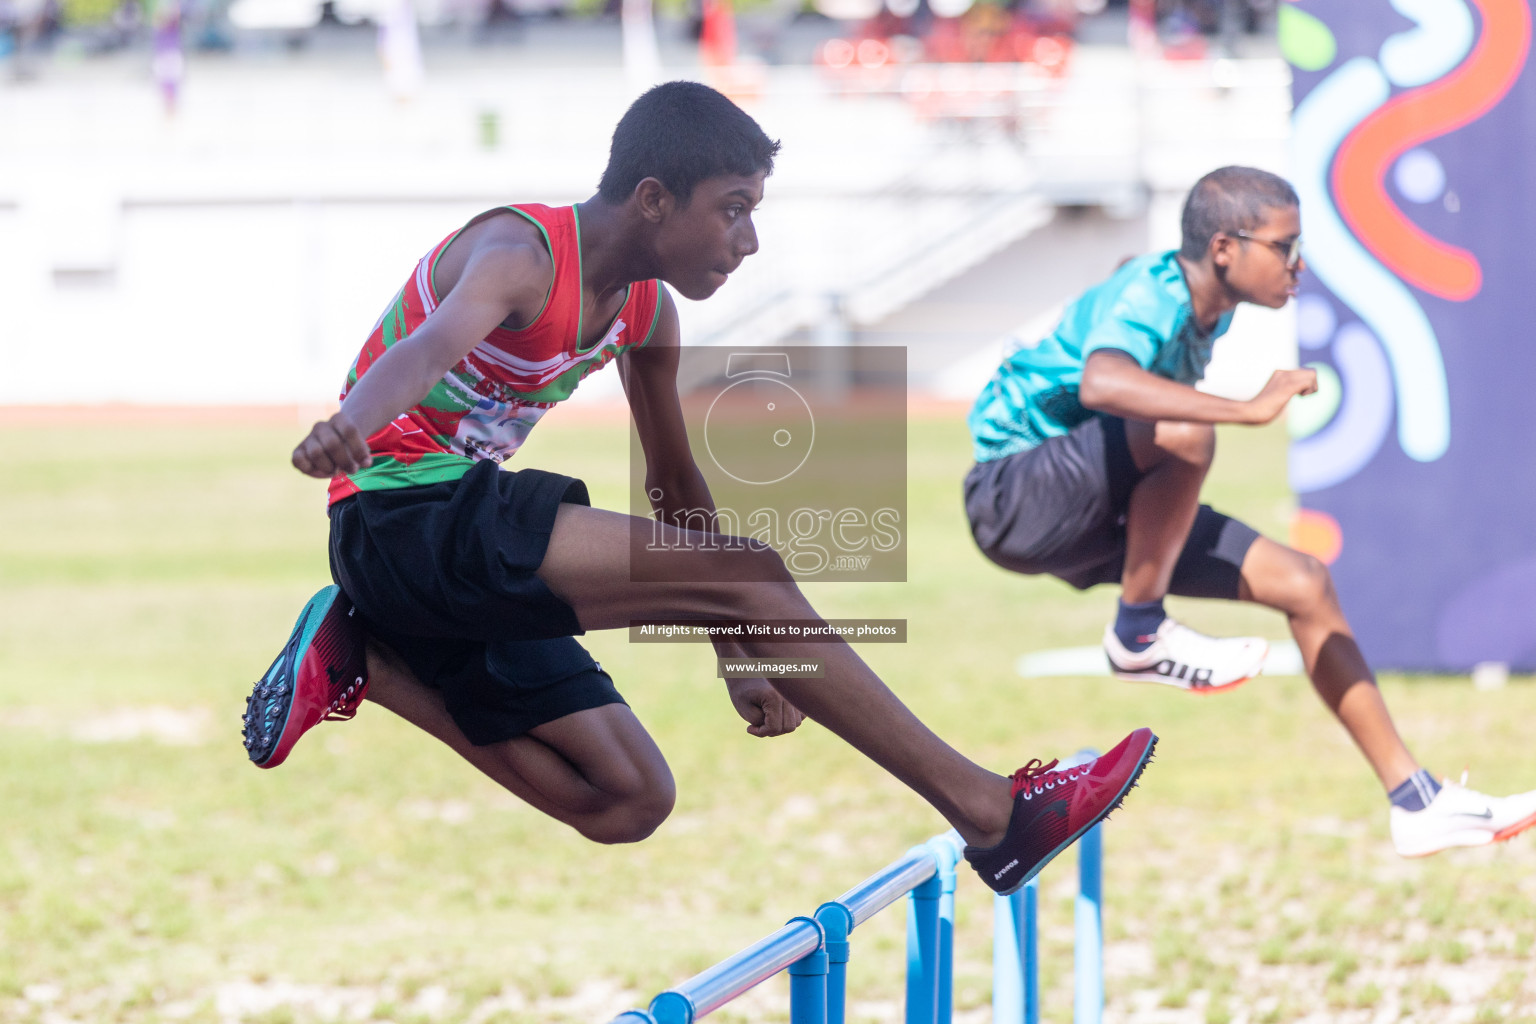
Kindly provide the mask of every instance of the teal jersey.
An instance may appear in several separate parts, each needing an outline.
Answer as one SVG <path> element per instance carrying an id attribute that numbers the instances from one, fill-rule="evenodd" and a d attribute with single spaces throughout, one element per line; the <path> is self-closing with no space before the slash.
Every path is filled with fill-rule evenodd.
<path id="1" fill-rule="evenodd" d="M 1007 356 L 974 404 L 968 418 L 977 462 L 987 462 L 1035 447 L 1050 437 L 1063 435 L 1095 414 L 1080 405 L 1078 391 L 1087 356 L 1100 349 L 1122 350 L 1149 372 L 1191 386 L 1203 377 L 1214 341 L 1227 331 L 1232 313 L 1223 314 L 1209 332 L 1201 332 L 1193 315 L 1191 296 L 1174 250 L 1132 259 L 1068 306 L 1054 331 L 1034 344 L 1024 343 Z"/>

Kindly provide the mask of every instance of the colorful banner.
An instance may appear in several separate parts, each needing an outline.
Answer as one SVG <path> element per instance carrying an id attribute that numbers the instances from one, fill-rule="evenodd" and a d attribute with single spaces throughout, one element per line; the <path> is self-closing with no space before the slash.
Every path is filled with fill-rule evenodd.
<path id="1" fill-rule="evenodd" d="M 1290 477 L 1301 503 L 1292 542 L 1330 562 L 1347 613 L 1367 655 L 1378 667 L 1462 672 L 1483 661 L 1536 670 L 1536 433 L 1531 410 L 1536 368 L 1536 79 L 1528 62 L 1533 18 L 1527 0 L 1305 0 L 1281 5 L 1280 44 L 1294 71 L 1294 182 L 1301 199 L 1306 273 L 1297 304 L 1301 361 L 1318 369 L 1320 390 L 1293 411 Z"/>

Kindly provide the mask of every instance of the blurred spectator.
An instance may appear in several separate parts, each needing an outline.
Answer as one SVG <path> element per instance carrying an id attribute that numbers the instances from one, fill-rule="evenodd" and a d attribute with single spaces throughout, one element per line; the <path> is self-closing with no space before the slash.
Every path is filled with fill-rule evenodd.
<path id="1" fill-rule="evenodd" d="M 387 89 L 397 101 L 408 101 L 416 95 L 420 88 L 424 74 L 418 25 L 415 10 L 411 0 L 394 0 L 379 22 L 378 49 L 383 64 Z"/>
<path id="2" fill-rule="evenodd" d="M 1038 35 L 1070 35 L 1075 31 L 1082 12 L 1079 0 L 1016 0 L 1013 6 L 1016 14 L 1023 21 Z"/>
<path id="3" fill-rule="evenodd" d="M 1276 8 L 1277 0 L 1156 0 L 1156 12 L 1167 36 L 1231 34 L 1240 31 L 1251 33 L 1261 30 Z"/>
<path id="4" fill-rule="evenodd" d="M 113 9 L 108 33 L 103 37 L 104 43 L 103 49 L 119 49 L 128 45 L 139 35 L 144 26 L 144 13 L 138 0 L 121 0 Z"/>
<path id="5" fill-rule="evenodd" d="M 737 46 L 734 16 L 730 0 L 703 0 L 698 40 L 700 61 L 707 67 L 724 67 L 735 63 Z"/>
<path id="6" fill-rule="evenodd" d="M 182 37 L 182 17 L 181 0 L 152 0 L 154 7 L 152 17 L 152 76 L 160 92 L 167 116 L 176 113 L 185 66 Z"/>
<path id="7" fill-rule="evenodd" d="M 182 7 L 183 35 L 187 44 L 200 51 L 226 52 L 234 48 L 227 15 L 230 0 L 183 0 Z"/>
<path id="8" fill-rule="evenodd" d="M 19 27 L 19 17 L 15 9 L 14 0 L 0 0 L 0 60 L 12 57 L 18 47 Z"/>
<path id="9" fill-rule="evenodd" d="M 12 61 L 13 75 L 18 78 L 27 78 L 35 74 L 37 58 L 51 48 L 60 28 L 60 11 L 57 0 L 0 0 L 0 58 L 9 57 Z"/>

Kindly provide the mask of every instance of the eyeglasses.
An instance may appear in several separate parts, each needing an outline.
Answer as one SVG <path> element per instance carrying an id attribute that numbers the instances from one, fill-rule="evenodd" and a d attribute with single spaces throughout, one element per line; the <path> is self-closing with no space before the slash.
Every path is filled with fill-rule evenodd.
<path id="1" fill-rule="evenodd" d="M 1301 257 L 1301 236 L 1299 235 L 1288 241 L 1262 238 L 1244 231 L 1238 230 L 1230 233 L 1235 236 L 1242 239 L 1256 241 L 1269 246 L 1282 255 L 1287 269 L 1293 269 L 1299 264 Z"/>

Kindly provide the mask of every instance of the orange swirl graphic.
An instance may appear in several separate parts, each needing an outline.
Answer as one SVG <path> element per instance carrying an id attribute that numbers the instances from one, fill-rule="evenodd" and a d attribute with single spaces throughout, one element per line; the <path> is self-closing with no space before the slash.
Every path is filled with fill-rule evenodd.
<path id="1" fill-rule="evenodd" d="M 1521 72 L 1530 44 L 1531 16 L 1526 0 L 1472 0 L 1482 19 L 1482 33 L 1464 62 L 1439 80 L 1388 101 L 1357 126 L 1338 147 L 1332 181 L 1339 211 L 1361 242 L 1386 266 L 1407 282 L 1430 294 L 1456 301 L 1466 301 L 1480 290 L 1483 274 L 1476 258 L 1468 251 L 1432 237 L 1408 220 L 1389 198 L 1384 187 L 1385 176 L 1394 161 L 1410 148 L 1476 120 L 1494 106 L 1511 88 Z"/>

